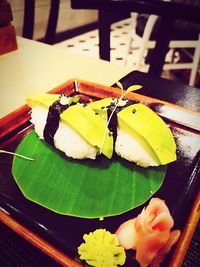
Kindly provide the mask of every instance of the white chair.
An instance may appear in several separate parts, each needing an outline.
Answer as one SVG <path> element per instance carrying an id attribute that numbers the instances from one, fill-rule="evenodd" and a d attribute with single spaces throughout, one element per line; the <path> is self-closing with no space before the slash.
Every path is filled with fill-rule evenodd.
<path id="1" fill-rule="evenodd" d="M 138 53 L 133 64 L 136 69 L 140 69 L 142 65 L 144 65 L 143 61 L 146 53 L 148 49 L 151 49 L 155 47 L 156 41 L 154 40 L 150 40 L 151 35 L 154 27 L 159 17 L 155 15 L 150 15 L 147 20 L 142 36 L 139 36 L 136 32 L 137 23 L 137 19 L 138 13 L 131 13 L 131 27 L 132 29 L 130 43 L 128 50 L 128 55 L 132 50 L 134 59 L 134 49 L 138 49 Z M 179 48 L 180 49 L 191 48 L 195 49 L 193 55 L 190 54 L 192 62 L 185 62 L 177 63 L 173 61 L 174 57 L 172 55 L 172 62 L 165 62 L 163 69 L 166 70 L 189 69 L 191 70 L 189 81 L 190 86 L 195 86 L 196 75 L 198 71 L 199 62 L 200 56 L 200 33 L 196 40 L 171 40 L 168 47 L 172 50 L 172 54 L 174 54 L 175 49 Z M 147 71 L 149 67 L 148 64 L 144 64 Z"/>

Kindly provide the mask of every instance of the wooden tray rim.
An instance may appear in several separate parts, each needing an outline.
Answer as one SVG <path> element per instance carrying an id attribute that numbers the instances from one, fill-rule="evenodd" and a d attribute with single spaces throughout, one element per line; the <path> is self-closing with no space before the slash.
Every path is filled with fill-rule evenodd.
<path id="1" fill-rule="evenodd" d="M 63 266 L 81 267 L 82 265 L 67 256 L 34 233 L 19 223 L 9 214 L 4 210 L 0 206 L 0 220 L 10 228 L 21 236 L 33 245 L 37 247 Z M 87 94 L 93 97 L 100 98 L 109 97 L 107 96 L 115 97 L 119 97 L 121 94 L 121 90 L 117 88 L 113 91 L 113 87 L 106 86 L 98 84 L 77 79 L 72 79 L 47 92 L 50 93 L 59 93 L 67 90 L 67 95 L 75 92 Z M 193 235 L 200 216 L 200 193 L 199 193 L 194 203 L 192 210 L 188 219 L 186 225 L 176 246 L 174 253 L 170 262 L 170 267 L 181 266 Z M 1 119 L 0 120 L 0 140 L 6 141 L 5 140 L 7 136 L 9 139 L 9 134 L 16 131 L 26 123 L 27 123 L 30 117 L 29 114 L 30 108 L 26 105 L 25 105 L 10 113 Z M 199 112 L 192 111 L 177 105 L 173 104 L 160 100 L 135 93 L 128 93 L 128 98 L 141 102 L 147 105 L 153 101 L 154 102 L 166 105 L 170 107 L 182 110 L 182 111 L 200 116 Z M 79 89 L 78 91 L 74 89 L 74 82 L 77 81 Z M 98 90 L 91 92 L 91 88 L 98 88 Z"/>

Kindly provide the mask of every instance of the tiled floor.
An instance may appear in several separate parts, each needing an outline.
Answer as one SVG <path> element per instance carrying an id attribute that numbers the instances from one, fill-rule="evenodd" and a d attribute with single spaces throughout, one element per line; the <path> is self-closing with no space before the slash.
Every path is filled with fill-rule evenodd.
<path id="1" fill-rule="evenodd" d="M 130 19 L 126 19 L 116 23 L 112 24 L 111 29 L 111 62 L 117 64 L 130 66 L 134 66 L 134 61 L 137 56 L 137 50 L 134 51 L 134 57 L 132 53 L 128 54 L 129 47 L 131 38 L 131 34 Z M 65 49 L 66 48 L 86 55 L 94 57 L 99 58 L 99 45 L 98 30 L 94 30 L 78 36 L 67 40 L 55 45 Z"/>
<path id="2" fill-rule="evenodd" d="M 131 34 L 133 29 L 131 27 L 131 20 L 130 18 L 115 23 L 111 25 L 111 63 L 118 64 L 126 66 L 132 66 L 134 71 L 136 69 L 135 64 L 138 58 L 138 48 L 140 45 L 141 40 L 138 37 L 134 42 L 134 48 L 131 44 Z M 93 57 L 99 58 L 99 43 L 98 30 L 94 30 L 59 43 L 54 45 L 62 48 L 74 51 Z M 141 65 L 139 70 L 146 72 L 149 67 Z M 169 75 L 168 73 L 164 71 L 163 76 Z M 170 53 L 168 53 L 168 58 L 170 57 Z"/>
<path id="3" fill-rule="evenodd" d="M 129 18 L 118 22 L 111 25 L 111 63 L 132 67 L 133 70 L 136 70 L 135 62 L 137 61 L 138 55 L 138 48 L 141 42 L 140 38 L 138 38 L 131 43 L 131 35 L 133 30 L 131 27 L 131 19 Z M 64 41 L 55 45 L 62 48 L 74 51 L 93 57 L 99 58 L 99 45 L 98 30 L 94 30 Z M 177 71 L 163 71 L 162 76 L 169 79 L 178 80 L 188 84 L 189 70 L 179 70 Z M 136 69 L 145 72 L 149 71 L 147 65 L 142 65 Z M 169 51 L 166 57 L 166 61 L 170 61 L 171 55 L 171 51 Z M 179 60 L 179 56 L 180 55 L 176 54 L 176 59 L 174 60 Z"/>

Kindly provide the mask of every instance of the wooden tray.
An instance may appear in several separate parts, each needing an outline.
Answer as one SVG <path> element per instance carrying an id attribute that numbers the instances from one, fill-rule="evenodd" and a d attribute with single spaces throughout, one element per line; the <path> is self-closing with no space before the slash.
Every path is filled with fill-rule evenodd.
<path id="1" fill-rule="evenodd" d="M 143 206 L 139 207 L 121 215 L 107 218 L 102 221 L 95 219 L 83 219 L 67 216 L 57 214 L 26 199 L 17 186 L 11 174 L 12 156 L 0 154 L 0 159 L 0 220 L 6 224 L 12 229 L 60 263 L 65 266 L 82 266 L 77 254 L 77 248 L 82 242 L 82 237 L 84 233 L 88 233 L 98 228 L 105 228 L 114 233 L 120 224 L 126 220 L 134 217 L 142 210 Z M 128 98 L 137 102 L 141 102 L 153 109 L 169 123 L 175 137 L 177 144 L 177 161 L 168 165 L 166 176 L 163 185 L 154 196 L 165 200 L 175 221 L 174 228 L 182 230 L 182 235 L 179 242 L 168 255 L 162 266 L 180 266 L 197 222 L 198 214 L 199 196 L 197 197 L 200 182 L 199 177 L 200 155 L 200 134 L 199 125 L 200 113 L 186 109 L 170 103 L 134 93 L 129 93 Z M 29 109 L 26 105 L 0 120 L 0 139 L 1 149 L 13 151 L 22 139 L 32 127 L 29 121 Z M 118 97 L 122 92 L 118 89 L 82 81 L 75 82 L 71 80 L 53 90 L 50 93 L 82 94 L 96 99 L 106 97 Z M 125 267 L 134 266 L 132 255 L 128 253 L 127 261 Z M 176 114 L 181 114 L 178 120 Z M 191 120 L 184 120 L 187 116 Z"/>

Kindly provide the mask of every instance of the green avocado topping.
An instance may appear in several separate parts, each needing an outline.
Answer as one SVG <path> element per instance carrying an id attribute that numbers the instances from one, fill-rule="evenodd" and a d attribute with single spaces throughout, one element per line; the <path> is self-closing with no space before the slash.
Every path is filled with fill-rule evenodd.
<path id="1" fill-rule="evenodd" d="M 117 114 L 118 120 L 118 126 L 125 131 L 138 140 L 139 142 L 152 157 L 160 164 L 164 165 L 168 163 L 176 160 L 176 145 L 171 131 L 162 119 L 154 112 L 149 108 L 142 104 L 134 104 L 129 106 L 121 111 Z"/>
<path id="2" fill-rule="evenodd" d="M 111 158 L 113 153 L 113 138 L 106 126 L 106 122 L 90 107 L 86 105 L 81 104 L 77 104 L 73 105 L 66 109 L 60 116 L 61 121 L 68 124 L 82 136 L 90 145 L 98 147 L 99 149 L 106 157 Z M 56 94 L 40 94 L 42 95 L 31 96 L 26 99 L 28 106 L 32 108 L 39 105 L 43 106 L 48 109 L 52 104 L 52 103 L 59 99 L 60 95 Z M 69 104 L 73 102 L 76 103 L 78 98 L 76 97 L 68 97 L 68 102 Z"/>
<path id="3" fill-rule="evenodd" d="M 62 113 L 60 117 L 62 121 L 67 123 L 74 129 L 90 144 L 99 148 L 106 157 L 111 158 L 113 153 L 113 138 L 108 129 L 105 134 L 106 125 L 104 121 L 101 117 L 94 112 L 89 106 L 84 106 L 80 104 L 75 105 L 70 107 Z M 104 135 L 105 135 L 105 141 L 102 148 L 102 143 Z"/>

